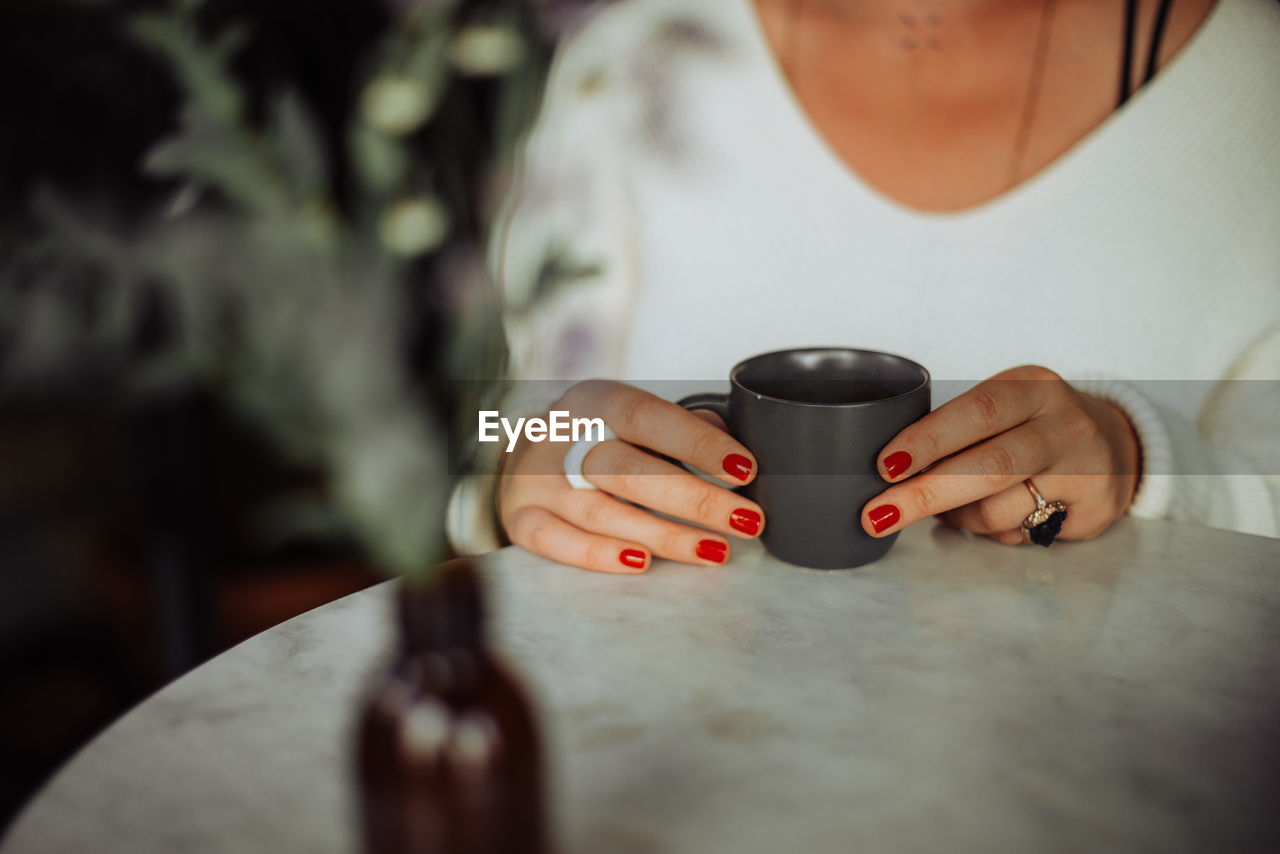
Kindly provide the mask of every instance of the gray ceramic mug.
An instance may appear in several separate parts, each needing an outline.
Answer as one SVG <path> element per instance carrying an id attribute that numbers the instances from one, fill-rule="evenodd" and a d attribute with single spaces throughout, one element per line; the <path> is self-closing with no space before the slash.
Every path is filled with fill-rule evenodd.
<path id="1" fill-rule="evenodd" d="M 876 457 L 895 434 L 930 411 L 930 376 L 926 369 L 909 359 L 880 352 L 841 348 L 807 348 L 766 353 L 738 363 L 730 374 L 731 392 L 694 394 L 678 402 L 688 409 L 710 409 L 726 420 L 730 433 L 755 454 L 759 466 L 757 479 L 739 490 L 762 506 L 766 521 L 762 542 L 775 557 L 796 565 L 823 569 L 856 567 L 877 560 L 889 550 L 897 535 L 877 539 L 865 533 L 859 521 L 864 504 L 887 487 L 876 468 Z"/>

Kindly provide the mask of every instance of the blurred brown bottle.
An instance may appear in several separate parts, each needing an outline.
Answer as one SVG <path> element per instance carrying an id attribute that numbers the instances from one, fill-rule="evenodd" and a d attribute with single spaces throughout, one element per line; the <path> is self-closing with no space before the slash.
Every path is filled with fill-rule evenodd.
<path id="1" fill-rule="evenodd" d="M 484 647 L 483 593 L 477 572 L 468 560 L 447 563 L 428 585 L 402 584 L 399 594 L 400 647 L 387 675 L 373 690 L 364 709 L 359 729 L 358 768 L 365 851 L 369 854 L 540 854 L 548 852 L 541 747 L 531 708 L 520 687 Z"/>

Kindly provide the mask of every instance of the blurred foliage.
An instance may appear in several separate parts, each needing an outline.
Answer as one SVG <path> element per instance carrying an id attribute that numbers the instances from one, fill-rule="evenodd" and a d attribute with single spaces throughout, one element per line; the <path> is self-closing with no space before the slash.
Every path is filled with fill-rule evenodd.
<path id="1" fill-rule="evenodd" d="M 535 113 L 553 38 L 545 13 L 566 11 L 525 0 L 400 0 L 394 3 L 349 95 L 339 134 L 328 131 L 297 88 L 286 83 L 265 94 L 248 92 L 234 70 L 235 59 L 256 37 L 248 21 L 208 25 L 200 0 L 174 0 L 166 8 L 128 15 L 129 37 L 165 62 L 182 101 L 174 130 L 149 148 L 141 168 L 174 190 L 164 210 L 126 227 L 81 200 L 46 188 L 33 200 L 40 232 L 0 248 L 0 396 L 59 382 L 70 374 L 94 374 L 143 399 L 193 385 L 208 390 L 272 439 L 287 458 L 324 469 L 336 514 L 273 511 L 280 524 L 341 518 L 385 570 L 408 574 L 425 572 L 441 556 L 444 507 L 453 478 L 464 469 L 476 409 L 499 394 L 504 362 L 500 303 L 479 256 L 507 165 Z"/>

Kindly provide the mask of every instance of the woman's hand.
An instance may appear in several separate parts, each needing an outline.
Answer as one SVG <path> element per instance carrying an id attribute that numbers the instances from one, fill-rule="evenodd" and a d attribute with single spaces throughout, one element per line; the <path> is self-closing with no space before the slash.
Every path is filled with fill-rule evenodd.
<path id="1" fill-rule="evenodd" d="M 1101 533 L 1128 510 L 1136 487 L 1140 458 L 1138 442 L 1125 414 L 1107 402 L 1076 391 L 1058 375 L 1043 367 L 1024 366 L 997 374 L 901 431 L 881 452 L 877 464 L 883 478 L 896 484 L 863 507 L 862 527 L 873 536 L 885 536 L 928 516 L 940 515 L 947 523 L 1012 545 L 1026 541 L 1020 524 L 1037 506 L 1024 482 L 1030 478 L 1047 502 L 1064 501 L 1069 511 L 1060 535 L 1064 539 L 1089 539 Z"/>
<path id="2" fill-rule="evenodd" d="M 740 486 L 755 477 L 757 463 L 751 453 L 728 434 L 717 416 L 708 412 L 694 413 L 633 387 L 610 381 L 588 381 L 572 387 L 551 409 L 569 411 L 571 418 L 601 418 L 620 439 L 598 443 L 583 459 L 582 474 L 599 490 L 575 490 L 569 484 L 562 465 L 570 444 L 522 441 L 508 456 L 497 492 L 499 517 L 511 541 L 547 558 L 593 570 L 620 573 L 644 573 L 654 556 L 703 566 L 725 563 L 730 552 L 728 537 L 755 538 L 764 526 L 761 507 L 723 487 L 705 481 L 654 454 L 662 454 L 718 477 L 726 486 Z M 661 518 L 650 509 L 683 521 Z"/>

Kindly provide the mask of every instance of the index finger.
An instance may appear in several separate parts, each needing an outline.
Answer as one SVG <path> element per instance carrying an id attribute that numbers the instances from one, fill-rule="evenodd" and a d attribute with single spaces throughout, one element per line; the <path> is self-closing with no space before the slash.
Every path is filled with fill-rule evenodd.
<path id="1" fill-rule="evenodd" d="M 1028 421 L 1039 412 L 1048 396 L 1048 381 L 1062 382 L 1061 378 L 1047 369 L 1031 366 L 1025 366 L 1004 371 L 982 382 L 902 430 L 882 449 L 877 461 L 878 470 L 886 481 L 900 481 L 962 450 Z"/>
<path id="2" fill-rule="evenodd" d="M 725 431 L 678 405 L 636 388 L 619 384 L 597 402 L 598 413 L 619 438 L 697 468 L 736 486 L 752 481 L 757 469 L 757 463 L 752 453 Z"/>

